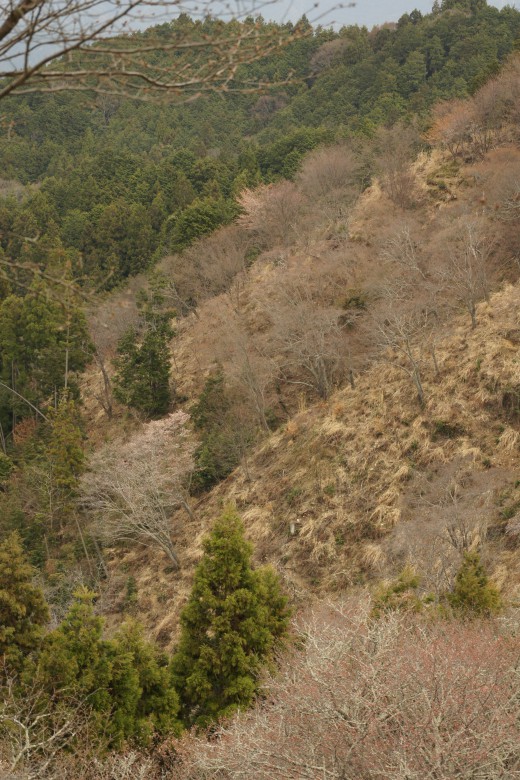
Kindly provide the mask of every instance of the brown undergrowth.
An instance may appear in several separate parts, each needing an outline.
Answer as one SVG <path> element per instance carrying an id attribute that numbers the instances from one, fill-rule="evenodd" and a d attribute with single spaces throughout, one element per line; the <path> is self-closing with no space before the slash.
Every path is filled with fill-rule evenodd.
<path id="1" fill-rule="evenodd" d="M 101 596 L 100 608 L 116 623 L 128 606 L 125 595 L 130 578 L 136 581 L 132 609 L 161 643 L 170 647 L 175 638 L 179 612 L 190 589 L 193 568 L 201 553 L 201 539 L 223 506 L 232 502 L 241 513 L 258 562 L 273 562 L 295 600 L 307 600 L 309 595 L 361 587 L 396 573 L 408 562 L 422 573 L 425 588 L 437 593 L 446 587 L 465 549 L 481 545 L 486 563 L 509 600 L 517 600 L 520 577 L 520 362 L 520 293 L 515 265 L 497 218 L 507 172 L 520 165 L 518 148 L 492 149 L 481 163 L 458 164 L 437 150 L 418 159 L 414 169 L 421 198 L 415 209 L 404 210 L 393 205 L 376 183 L 353 204 L 349 189 L 343 207 L 331 212 L 329 205 L 301 228 L 292 246 L 267 248 L 240 277 L 239 287 L 201 301 L 197 312 L 182 319 L 171 350 L 175 388 L 188 410 L 208 374 L 219 362 L 228 376 L 237 376 L 237 358 L 242 346 L 231 349 L 226 339 L 240 328 L 258 355 L 272 366 L 281 355 L 269 306 L 281 289 L 296 289 L 303 279 L 314 300 L 344 312 L 345 298 L 368 304 L 345 337 L 355 336 L 349 356 L 355 369 L 355 385 L 344 384 L 322 400 L 295 383 L 267 386 L 267 404 L 277 405 L 281 391 L 284 410 L 277 430 L 264 437 L 248 458 L 247 468 L 239 468 L 222 483 L 192 503 L 193 521 L 180 514 L 172 518 L 173 537 L 182 563 L 181 572 L 173 572 L 159 552 L 139 550 L 112 551 L 111 576 Z M 383 288 L 403 278 L 403 266 L 388 261 L 387 236 L 402 234 L 403 224 L 417 246 L 416 298 L 421 300 L 435 290 L 456 226 L 479 218 L 489 240 L 489 300 L 478 303 L 475 330 L 454 297 L 444 293 L 431 354 L 431 331 L 420 334 L 416 345 L 425 399 L 421 407 L 403 361 L 391 350 L 375 343 L 368 325 L 380 305 Z M 118 412 L 109 425 L 98 416 L 92 431 L 93 442 L 129 425 Z M 94 422 L 95 402 L 91 391 L 85 405 Z"/>

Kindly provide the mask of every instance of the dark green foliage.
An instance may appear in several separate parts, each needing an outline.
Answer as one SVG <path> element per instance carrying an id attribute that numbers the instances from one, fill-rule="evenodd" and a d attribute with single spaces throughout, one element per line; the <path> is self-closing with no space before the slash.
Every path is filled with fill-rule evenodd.
<path id="1" fill-rule="evenodd" d="M 400 574 L 398 578 L 392 582 L 381 585 L 375 593 L 373 599 L 372 613 L 374 617 L 379 617 L 386 612 L 397 611 L 420 612 L 423 607 L 423 601 L 419 596 L 417 592 L 420 582 L 420 578 L 411 566 L 406 566 Z"/>
<path id="2" fill-rule="evenodd" d="M 237 418 L 234 402 L 226 389 L 224 375 L 220 371 L 208 378 L 197 402 L 190 410 L 192 420 L 195 428 L 201 437 L 201 443 L 195 453 L 196 466 L 192 486 L 194 492 L 205 490 L 228 476 L 239 463 L 243 448 L 250 444 L 254 437 L 254 431 L 248 427 L 248 421 L 245 414 L 241 415 L 241 419 Z"/>
<path id="3" fill-rule="evenodd" d="M 169 343 L 174 334 L 170 322 L 173 312 L 163 312 L 159 310 L 162 303 L 161 295 L 157 294 L 149 301 L 144 301 L 141 307 L 141 321 L 138 327 L 130 328 L 119 342 L 115 364 L 117 372 L 114 381 L 114 396 L 122 403 L 141 412 L 150 417 L 158 417 L 167 413 L 171 401 L 170 384 L 170 364 Z"/>
<path id="4" fill-rule="evenodd" d="M 251 703 L 259 685 L 258 676 L 264 664 L 269 661 L 276 643 L 286 634 L 289 614 L 285 597 L 281 593 L 276 575 L 269 569 L 253 570 L 251 564 L 252 547 L 245 539 L 242 522 L 234 510 L 228 509 L 218 520 L 204 543 L 204 556 L 196 571 L 192 593 L 181 617 L 182 632 L 177 650 L 172 660 L 172 676 L 181 701 L 183 719 L 186 724 L 204 725 L 220 717 L 228 716 L 239 707 L 246 707 Z"/>
<path id="5" fill-rule="evenodd" d="M 25 296 L 9 295 L 0 306 L 0 380 L 39 408 L 53 400 L 68 381 L 70 392 L 75 392 L 74 373 L 84 369 L 92 352 L 84 313 L 72 303 L 61 305 L 42 284 L 33 284 Z M 0 392 L 0 415 L 3 426 L 7 428 L 20 418 L 35 415 L 28 403 L 5 387 Z"/>
<path id="6" fill-rule="evenodd" d="M 47 447 L 47 456 L 51 464 L 53 481 L 56 493 L 56 498 L 64 513 L 68 515 L 72 510 L 72 504 L 77 492 L 78 482 L 84 468 L 85 456 L 83 446 L 83 434 L 80 417 L 74 400 L 65 392 L 61 398 L 55 411 L 51 417 L 49 439 Z"/>
<path id="7" fill-rule="evenodd" d="M 94 594 L 84 589 L 77 592 L 73 603 L 63 623 L 46 637 L 41 654 L 30 668 L 30 672 L 52 701 L 58 701 L 64 695 L 76 702 L 82 702 L 88 710 L 92 736 L 107 742 L 110 747 L 120 747 L 128 741 L 144 746 L 149 745 L 154 736 L 179 733 L 178 699 L 169 679 L 167 659 L 156 651 L 143 637 L 141 629 L 135 624 L 125 624 L 111 641 L 103 638 L 103 620 L 94 613 L 93 604 Z"/>
<path id="8" fill-rule="evenodd" d="M 220 226 L 231 222 L 238 212 L 237 206 L 234 201 L 209 196 L 205 198 L 195 200 L 188 206 L 174 219 L 170 234 L 171 247 L 178 250 L 187 246 L 195 240 L 211 232 Z"/>
<path id="9" fill-rule="evenodd" d="M 483 565 L 477 552 L 466 552 L 461 566 L 456 576 L 453 590 L 448 596 L 449 603 L 454 611 L 462 616 L 467 617 L 489 616 L 499 611 L 502 605 L 500 595 L 495 586 L 490 583 Z"/>
<path id="10" fill-rule="evenodd" d="M 11 459 L 4 453 L 0 452 L 0 488 L 7 483 L 14 469 L 14 465 Z"/>
<path id="11" fill-rule="evenodd" d="M 35 570 L 28 562 L 17 534 L 12 532 L 0 545 L 0 674 L 4 665 L 7 671 L 19 670 L 25 657 L 39 647 L 43 637 L 43 628 L 49 619 L 49 614 L 46 602 L 42 592 L 34 583 Z"/>
<path id="12" fill-rule="evenodd" d="M 140 626 L 132 621 L 122 626 L 114 638 L 114 643 L 120 652 L 125 652 L 131 655 L 133 669 L 136 673 L 139 687 L 139 693 L 132 716 L 132 721 L 125 725 L 125 735 L 132 738 L 142 746 L 149 745 L 155 735 L 179 734 L 181 726 L 178 719 L 179 701 L 177 694 L 171 683 L 167 656 L 158 652 L 151 644 L 144 639 Z"/>
<path id="13" fill-rule="evenodd" d="M 42 184 L 37 192 L 28 192 L 21 202 L 9 197 L 0 202 L 0 249 L 19 264 L 29 260 L 47 265 L 50 245 L 69 255 L 77 275 L 106 287 L 148 267 L 159 250 L 181 247 L 234 217 L 233 197 L 243 187 L 294 175 L 305 153 L 321 142 L 356 136 L 372 136 L 376 128 L 417 114 L 425 118 L 436 100 L 467 96 L 493 74 L 514 49 L 520 35 L 520 12 L 510 7 L 499 10 L 482 0 L 450 0 L 424 16 L 415 10 L 402 16 L 395 30 L 386 27 L 373 31 L 348 25 L 337 32 L 321 28 L 264 59 L 238 69 L 237 78 L 242 82 L 294 80 L 267 95 L 227 93 L 185 104 L 160 106 L 132 101 L 101 99 L 95 104 L 78 94 L 19 96 L 4 103 L 6 125 L 13 121 L 13 132 L 0 138 L 4 177 Z M 198 39 L 215 31 L 215 20 L 196 21 L 181 19 L 139 35 L 159 35 L 165 41 L 189 30 Z M 10 281 L 27 283 L 29 277 L 25 271 L 10 269 Z M 266 36 L 276 32 L 276 25 L 257 20 Z M 167 53 L 157 53 L 157 61 L 167 66 Z M 23 236 L 40 237 L 37 243 L 24 243 Z M 227 25 L 220 25 L 218 35 L 225 34 Z M 308 21 L 299 22 L 308 32 Z"/>

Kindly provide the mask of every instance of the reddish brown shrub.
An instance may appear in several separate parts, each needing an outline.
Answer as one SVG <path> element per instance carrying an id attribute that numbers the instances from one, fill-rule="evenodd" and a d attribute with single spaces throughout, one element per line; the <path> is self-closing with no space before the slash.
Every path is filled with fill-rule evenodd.
<path id="1" fill-rule="evenodd" d="M 186 777 L 269 780 L 316 780 L 323 778 L 335 780 L 430 780 L 514 778 L 520 770 L 520 705 L 517 694 L 520 640 L 503 634 L 494 623 L 420 622 L 393 616 L 375 622 L 349 606 L 322 608 L 300 629 L 304 650 L 287 661 L 278 677 L 267 681 L 268 695 L 253 711 L 238 717 L 208 742 L 194 736 L 184 758 Z"/>

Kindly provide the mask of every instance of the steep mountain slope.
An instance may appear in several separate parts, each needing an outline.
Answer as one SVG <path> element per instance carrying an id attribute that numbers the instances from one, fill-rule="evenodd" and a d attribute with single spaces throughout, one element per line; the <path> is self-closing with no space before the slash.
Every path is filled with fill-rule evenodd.
<path id="1" fill-rule="evenodd" d="M 511 146 L 494 149 L 483 161 L 455 167 L 437 150 L 417 161 L 414 174 L 418 190 L 427 193 L 413 211 L 396 208 L 376 184 L 348 209 L 347 233 L 330 238 L 331 220 L 323 217 L 319 199 L 314 201 L 314 219 L 301 228 L 297 242 L 262 254 L 240 282 L 238 308 L 230 292 L 201 303 L 197 313 L 182 320 L 174 344 L 175 375 L 179 395 L 194 399 L 217 356 L 230 377 L 238 355 L 215 349 L 246 317 L 248 337 L 276 362 L 280 343 L 269 336 L 274 326 L 265 313 L 265 304 L 303 275 L 334 311 L 346 313 L 337 302 L 354 289 L 367 304 L 342 336 L 350 340 L 354 382 L 322 399 L 287 384 L 281 391 L 289 417 L 244 459 L 242 466 L 209 493 L 192 501 L 193 521 L 180 513 L 172 518 L 173 535 L 182 561 L 182 572 L 174 575 L 161 557 L 137 551 L 114 554 L 111 579 L 103 599 L 103 609 L 112 613 L 111 600 L 122 607 L 127 571 L 136 575 L 139 613 L 153 634 L 169 646 L 175 636 L 178 611 L 189 588 L 192 567 L 200 555 L 200 540 L 224 504 L 235 504 L 243 517 L 258 560 L 272 562 L 283 575 L 288 589 L 298 599 L 372 584 L 412 563 L 422 575 L 424 589 L 438 595 L 448 587 L 464 548 L 481 543 L 486 563 L 509 600 L 518 598 L 520 556 L 518 546 L 520 429 L 519 290 L 515 268 L 508 257 L 508 238 L 495 218 L 507 171 L 518 164 L 518 149 Z M 414 301 L 424 301 L 431 285 L 444 298 L 434 330 L 426 329 L 415 338 L 413 350 L 420 369 L 425 404 L 419 405 L 407 358 L 373 337 L 386 306 L 383 291 L 403 278 L 401 265 L 381 260 L 387 236 L 404 222 L 420 242 L 422 272 L 414 283 Z M 451 288 L 437 288 L 446 254 L 454 249 L 443 237 L 470 219 L 482 219 L 494 242 L 488 269 L 492 295 L 477 305 L 475 329 Z M 266 393 L 276 403 L 276 387 L 266 387 Z M 438 188 L 440 174 L 447 182 Z"/>

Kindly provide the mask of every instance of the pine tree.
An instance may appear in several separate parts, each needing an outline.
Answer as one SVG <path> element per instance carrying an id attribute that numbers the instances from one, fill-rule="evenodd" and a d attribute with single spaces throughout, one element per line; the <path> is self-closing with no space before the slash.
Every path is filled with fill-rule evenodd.
<path id="1" fill-rule="evenodd" d="M 181 616 L 182 630 L 178 648 L 172 660 L 173 679 L 180 696 L 183 717 L 186 724 L 204 725 L 241 707 L 249 706 L 258 688 L 258 676 L 263 664 L 268 662 L 276 642 L 286 634 L 289 614 L 285 597 L 281 594 L 276 575 L 269 569 L 253 570 L 251 565 L 252 547 L 244 538 L 243 524 L 234 510 L 227 510 L 218 520 L 204 543 L 204 556 L 196 571 L 191 596 Z"/>
<path id="2" fill-rule="evenodd" d="M 466 552 L 461 566 L 456 576 L 453 592 L 449 594 L 448 599 L 453 609 L 457 612 L 467 616 L 488 616 L 499 611 L 501 607 L 501 601 L 499 592 L 490 582 L 477 552 Z"/>
<path id="3" fill-rule="evenodd" d="M 8 669 L 19 670 L 25 657 L 38 648 L 43 636 L 43 628 L 49 619 L 48 608 L 43 593 L 34 583 L 34 569 L 28 562 L 17 534 L 13 533 L 4 540 L 0 547 L 0 665 L 5 664 Z"/>

